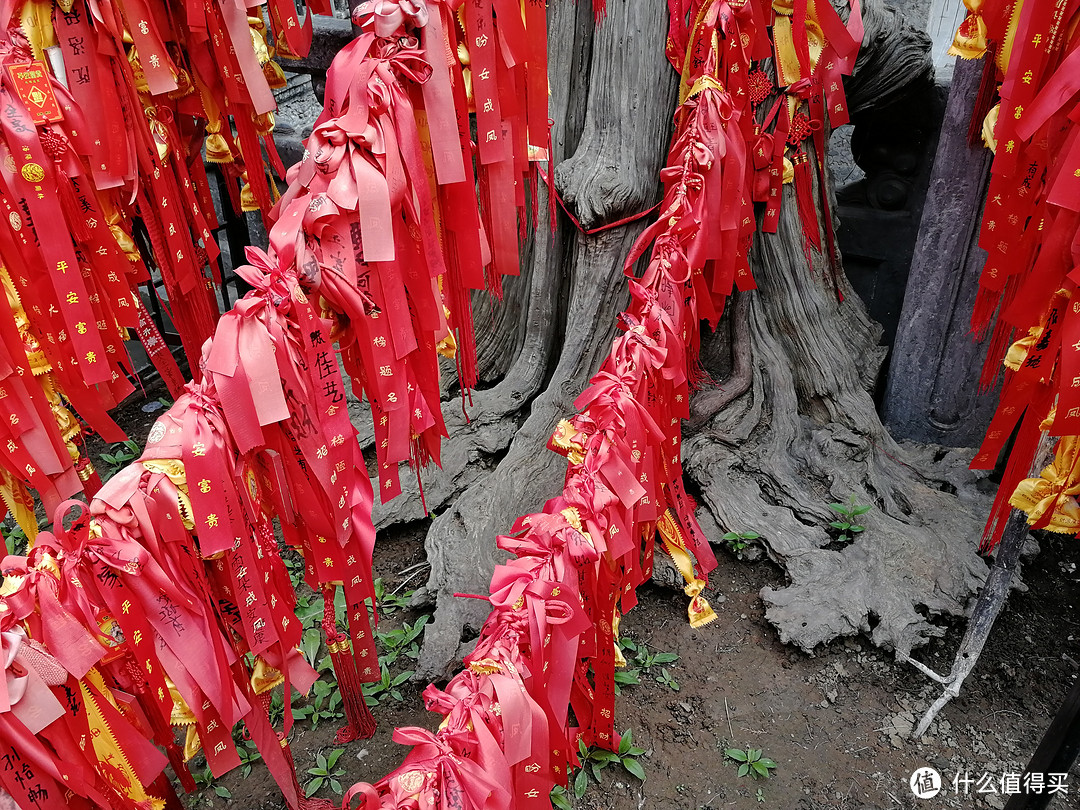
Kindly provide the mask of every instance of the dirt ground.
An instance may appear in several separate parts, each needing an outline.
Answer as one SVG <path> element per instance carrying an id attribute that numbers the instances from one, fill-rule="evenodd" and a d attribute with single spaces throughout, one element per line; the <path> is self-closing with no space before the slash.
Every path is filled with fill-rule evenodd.
<path id="1" fill-rule="evenodd" d="M 657 682 L 660 664 L 640 674 L 640 684 L 624 686 L 617 702 L 617 729 L 632 729 L 646 778 L 643 783 L 615 764 L 572 805 L 582 810 L 772 808 L 787 810 L 891 810 L 895 808 L 1003 808 L 1007 797 L 1000 794 L 1002 776 L 1021 771 L 1080 670 L 1080 621 L 1074 608 L 1080 598 L 1075 539 L 1041 536 L 1041 553 L 1022 567 L 1026 591 L 1013 593 L 977 666 L 958 699 L 946 707 L 923 740 L 911 743 L 905 735 L 940 691 L 926 677 L 860 638 L 838 641 L 810 656 L 782 644 L 764 618 L 759 589 L 784 585 L 784 573 L 768 561 L 742 562 L 722 548 L 708 594 L 718 621 L 696 631 L 686 622 L 686 599 L 681 593 L 650 585 L 641 592 L 641 604 L 623 620 L 622 634 L 656 652 L 677 653 L 678 661 L 663 665 L 679 688 Z M 374 711 L 379 727 L 373 739 L 341 746 L 334 745 L 335 721 L 298 721 L 290 740 L 302 785 L 318 756 L 340 748 L 341 785 L 377 780 L 399 764 L 406 750 L 389 739 L 395 726 L 436 727 L 438 718 L 422 710 L 420 683 L 401 687 L 401 702 L 387 696 Z M 261 763 L 255 763 L 246 777 L 239 769 L 185 799 L 189 808 L 283 808 L 283 799 Z M 410 590 L 424 581 L 423 522 L 380 535 L 374 566 L 389 590 Z M 737 764 L 724 757 L 724 748 L 757 748 L 778 764 L 770 779 L 737 777 Z M 939 672 L 947 672 L 964 627 L 958 622 L 916 656 Z M 945 788 L 933 799 L 917 800 L 908 785 L 912 771 L 927 764 L 941 773 Z M 141 399 L 121 412 L 120 422 L 140 445 L 156 416 Z M 1051 808 L 1080 808 L 1080 768 L 1074 768 L 1067 781 L 1069 795 L 1055 797 Z M 418 618 L 420 611 L 403 610 L 388 620 L 389 626 Z M 977 793 L 986 773 L 997 787 L 998 793 Z M 316 795 L 339 801 L 327 785 Z M 402 657 L 393 672 L 404 670 L 409 660 Z M 965 796 L 963 776 L 973 780 Z"/>

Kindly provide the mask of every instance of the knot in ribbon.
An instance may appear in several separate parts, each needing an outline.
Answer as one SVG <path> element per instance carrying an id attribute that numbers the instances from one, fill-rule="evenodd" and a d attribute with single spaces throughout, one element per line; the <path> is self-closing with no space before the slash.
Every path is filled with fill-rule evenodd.
<path id="1" fill-rule="evenodd" d="M 422 0 L 367 0 L 355 8 L 352 13 L 353 24 L 365 30 L 373 30 L 377 37 L 388 38 L 405 29 L 422 29 L 427 26 L 429 15 L 426 3 Z"/>
<path id="2" fill-rule="evenodd" d="M 239 265 L 235 269 L 236 274 L 255 289 L 260 295 L 250 297 L 263 299 L 276 308 L 289 301 L 289 289 L 292 285 L 288 273 L 278 266 L 264 250 L 248 245 L 245 249 L 245 257 L 248 263 Z M 250 296 L 245 296 L 241 301 L 247 300 Z"/>

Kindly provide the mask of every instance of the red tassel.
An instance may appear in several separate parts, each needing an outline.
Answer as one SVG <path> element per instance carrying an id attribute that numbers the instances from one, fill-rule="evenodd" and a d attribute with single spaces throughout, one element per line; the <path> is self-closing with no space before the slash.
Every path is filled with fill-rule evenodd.
<path id="1" fill-rule="evenodd" d="M 1026 478 L 1034 460 L 1041 434 L 1039 427 L 1045 410 L 1034 403 L 1025 413 L 1011 449 L 1008 453 L 1008 462 L 997 492 L 980 544 L 980 553 L 990 553 L 999 543 L 1012 508 L 1009 501 L 1020 481 Z"/>
<path id="2" fill-rule="evenodd" d="M 59 200 L 66 220 L 73 237 L 80 242 L 86 240 L 90 237 L 85 224 L 85 216 L 82 212 L 69 178 L 57 163 L 56 168 L 57 174 L 57 186 Z"/>
<path id="3" fill-rule="evenodd" d="M 995 46 L 991 43 L 987 48 L 984 58 L 983 72 L 974 103 L 967 135 L 968 146 L 974 149 L 983 146 L 982 135 L 982 127 L 985 118 L 994 105 L 997 99 L 997 68 L 995 60 Z"/>
<path id="4" fill-rule="evenodd" d="M 458 372 L 458 379 L 463 399 L 477 383 L 478 378 L 476 352 L 476 345 L 471 297 L 470 292 L 463 281 L 455 233 L 449 229 L 445 230 L 450 315 L 448 319 L 449 327 L 454 333 L 457 345 L 455 360 Z"/>
<path id="5" fill-rule="evenodd" d="M 606 6 L 606 0 L 593 0 L 593 6 L 594 16 L 596 23 L 600 23 L 605 18 L 607 13 Z"/>
<path id="6" fill-rule="evenodd" d="M 998 322 L 993 331 L 984 360 L 979 380 L 978 391 L 981 394 L 989 392 L 998 384 L 1003 367 L 1002 360 L 1013 339 L 1014 329 L 1004 322 Z"/>
<path id="7" fill-rule="evenodd" d="M 538 192 L 539 176 L 537 164 L 531 164 L 527 184 L 530 214 L 529 222 L 532 232 L 536 231 L 538 223 Z"/>
<path id="8" fill-rule="evenodd" d="M 294 759 L 287 740 L 281 739 L 282 748 L 289 765 L 298 799 L 298 810 L 336 810 L 337 805 L 329 800 L 306 797 L 304 791 L 299 784 Z"/>
<path id="9" fill-rule="evenodd" d="M 360 678 L 349 637 L 337 630 L 334 609 L 333 587 L 324 589 L 324 611 L 323 628 L 342 700 L 347 722 L 337 733 L 335 740 L 339 743 L 370 738 L 376 730 L 376 723 L 365 701 Z"/>
<path id="10" fill-rule="evenodd" d="M 1004 290 L 1000 292 L 981 288 L 978 292 L 972 316 L 972 330 L 976 335 L 976 340 L 981 340 L 992 322 L 994 324 L 979 381 L 979 392 L 983 393 L 992 389 L 997 383 L 1003 367 L 1001 362 L 1014 339 L 1015 331 L 1013 327 L 1001 319 L 993 322 L 1000 305 L 1003 310 L 1012 301 L 1020 284 L 1020 276 L 1012 276 L 1007 282 Z M 979 324 L 976 328 L 976 318 Z"/>
<path id="11" fill-rule="evenodd" d="M 1001 292 L 980 287 L 972 312 L 970 324 L 971 331 L 974 335 L 975 339 L 980 340 L 984 337 L 997 311 L 1001 296 Z"/>

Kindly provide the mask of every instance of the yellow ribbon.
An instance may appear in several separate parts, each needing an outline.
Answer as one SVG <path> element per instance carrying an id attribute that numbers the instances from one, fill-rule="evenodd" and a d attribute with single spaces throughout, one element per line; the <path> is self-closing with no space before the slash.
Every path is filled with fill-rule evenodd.
<path id="1" fill-rule="evenodd" d="M 33 547 L 38 531 L 34 501 L 29 491 L 22 482 L 14 478 L 0 467 L 0 498 L 14 517 L 17 523 L 27 537 L 29 549 Z"/>
<path id="2" fill-rule="evenodd" d="M 1027 514 L 1029 526 L 1047 520 L 1046 515 L 1050 513 L 1049 522 L 1041 527 L 1053 532 L 1074 535 L 1080 528 L 1080 505 L 1075 497 L 1080 493 L 1080 464 L 1077 457 L 1080 452 L 1080 437 L 1070 436 L 1060 439 L 1053 462 L 1042 471 L 1039 477 L 1025 479 L 1019 483 L 1010 500 L 1011 505 Z"/>
<path id="3" fill-rule="evenodd" d="M 683 591 L 691 598 L 688 607 L 688 616 L 691 626 L 697 628 L 712 622 L 718 617 L 702 594 L 705 586 L 705 581 L 696 576 L 691 556 L 688 550 L 679 525 L 670 507 L 660 518 L 657 523 L 663 546 L 687 584 Z"/>
<path id="4" fill-rule="evenodd" d="M 97 771 L 114 790 L 134 804 L 159 810 L 164 807 L 164 800 L 147 794 L 136 773 L 103 715 L 98 703 L 101 696 L 115 708 L 120 710 L 103 678 L 96 668 L 92 668 L 79 684 L 84 701 L 93 749 L 98 761 Z M 96 692 L 90 690 L 88 683 Z"/>
<path id="5" fill-rule="evenodd" d="M 981 10 L 984 0 L 963 0 L 968 10 L 968 14 L 959 27 L 954 37 L 953 43 L 949 49 L 947 54 L 969 60 L 981 58 L 985 54 L 988 45 L 986 24 L 981 15 Z"/>
<path id="6" fill-rule="evenodd" d="M 692 57 L 696 50 L 695 46 L 702 34 L 705 18 L 709 10 L 716 0 L 705 0 L 692 26 L 681 75 L 679 97 L 680 107 L 692 94 L 692 87 L 697 87 L 697 80 L 692 74 Z M 719 44 L 718 35 L 715 29 L 710 34 L 710 49 L 714 56 L 714 64 L 719 65 Z"/>
<path id="7" fill-rule="evenodd" d="M 559 421 L 551 439 L 551 446 L 564 453 L 571 464 L 581 464 L 584 460 L 585 453 L 584 434 L 576 429 L 568 420 L 564 419 Z"/>
<path id="8" fill-rule="evenodd" d="M 178 500 L 178 508 L 184 527 L 188 531 L 194 531 L 195 527 L 192 507 L 188 493 L 188 487 L 185 468 L 182 461 L 175 459 L 153 459 L 141 461 L 142 465 L 147 471 L 166 475 L 176 488 Z"/>

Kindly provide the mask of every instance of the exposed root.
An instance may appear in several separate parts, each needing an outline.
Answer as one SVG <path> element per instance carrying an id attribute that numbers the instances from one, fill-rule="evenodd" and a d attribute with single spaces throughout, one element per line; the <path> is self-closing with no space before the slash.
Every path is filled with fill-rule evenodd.
<path id="1" fill-rule="evenodd" d="M 716 388 L 700 390 L 694 397 L 691 404 L 691 413 L 688 426 L 691 430 L 697 430 L 728 405 L 747 392 L 753 380 L 749 324 L 749 296 L 745 293 L 738 293 L 734 295 L 733 314 L 733 325 L 731 342 L 732 372 Z"/>

